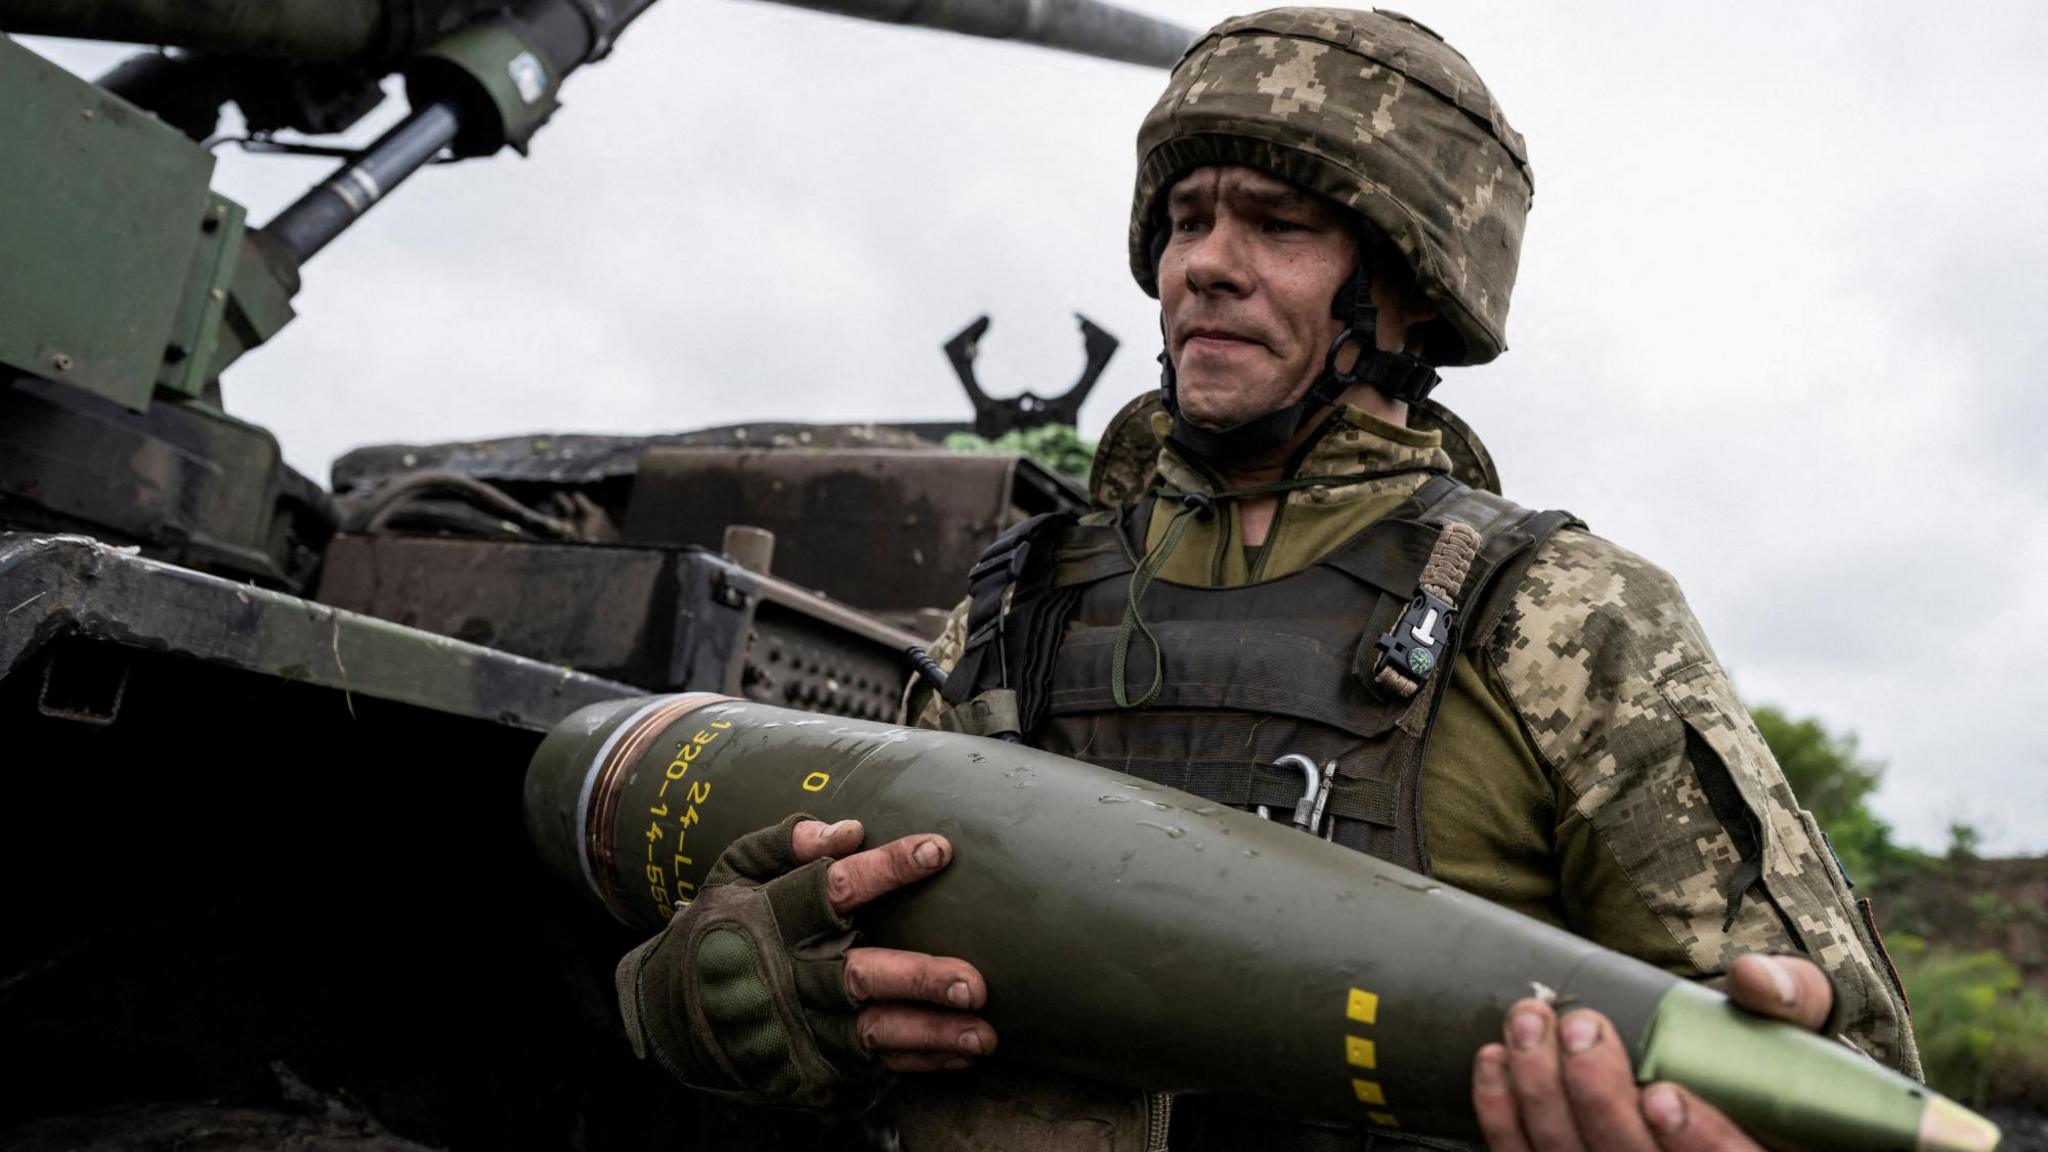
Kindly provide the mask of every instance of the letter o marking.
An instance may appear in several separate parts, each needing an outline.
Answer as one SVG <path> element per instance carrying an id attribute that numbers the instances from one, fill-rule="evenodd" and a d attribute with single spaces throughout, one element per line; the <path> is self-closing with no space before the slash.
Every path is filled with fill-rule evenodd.
<path id="1" fill-rule="evenodd" d="M 803 791 L 815 793 L 823 790 L 830 783 L 830 775 L 823 772 L 811 772 L 802 783 Z"/>

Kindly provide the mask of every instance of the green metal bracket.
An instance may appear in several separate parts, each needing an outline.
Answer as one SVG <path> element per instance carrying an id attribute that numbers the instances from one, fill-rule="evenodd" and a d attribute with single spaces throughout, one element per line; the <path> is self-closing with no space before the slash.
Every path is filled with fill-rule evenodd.
<path id="1" fill-rule="evenodd" d="M 199 223 L 200 241 L 188 269 L 184 292 L 163 354 L 162 369 L 156 381 L 160 389 L 186 397 L 199 398 L 211 374 L 221 325 L 227 307 L 244 235 L 245 208 L 215 194 Z"/>
<path id="2" fill-rule="evenodd" d="M 85 389 L 136 411 L 146 410 L 172 342 L 202 237 L 201 222 L 214 206 L 207 190 L 214 158 L 159 120 L 0 35 L 0 205 L 0 254 L 4 254 L 7 275 L 0 277 L 0 365 Z"/>
<path id="3" fill-rule="evenodd" d="M 267 341 L 296 316 L 290 302 L 297 289 L 296 269 L 283 266 L 266 257 L 259 234 L 244 232 L 237 247 L 220 324 L 214 331 L 214 344 L 206 374 L 215 378 L 243 353 Z M 289 261 L 280 255 L 278 261 Z"/>

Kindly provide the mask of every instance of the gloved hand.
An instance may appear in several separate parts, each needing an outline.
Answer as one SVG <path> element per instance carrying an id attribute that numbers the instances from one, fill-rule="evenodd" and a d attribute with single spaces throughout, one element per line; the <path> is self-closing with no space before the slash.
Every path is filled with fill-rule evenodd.
<path id="1" fill-rule="evenodd" d="M 857 937 L 845 914 L 881 894 L 939 871 L 950 857 L 950 847 L 941 836 L 909 837 L 837 860 L 828 854 L 858 848 L 862 833 L 856 821 L 827 826 L 801 814 L 735 841 L 713 866 L 697 899 L 680 910 L 664 932 L 627 955 L 616 971 L 622 1013 L 636 1054 L 653 1057 L 684 1084 L 753 1102 L 832 1110 L 863 1109 L 886 1086 L 888 1071 L 964 1067 L 969 1055 L 993 1050 L 994 1030 L 973 1016 L 887 1001 L 913 999 L 955 1008 L 978 1008 L 986 996 L 981 975 L 963 961 L 852 945 Z"/>

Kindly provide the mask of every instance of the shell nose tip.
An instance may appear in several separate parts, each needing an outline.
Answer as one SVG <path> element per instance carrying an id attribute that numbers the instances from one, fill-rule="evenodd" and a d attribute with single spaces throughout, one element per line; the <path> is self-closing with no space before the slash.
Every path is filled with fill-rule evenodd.
<path id="1" fill-rule="evenodd" d="M 2000 1129 L 1990 1121 L 1943 1097 L 1931 1098 L 1922 1115 L 1917 1142 L 1918 1152 L 1994 1152 L 2001 1140 Z"/>

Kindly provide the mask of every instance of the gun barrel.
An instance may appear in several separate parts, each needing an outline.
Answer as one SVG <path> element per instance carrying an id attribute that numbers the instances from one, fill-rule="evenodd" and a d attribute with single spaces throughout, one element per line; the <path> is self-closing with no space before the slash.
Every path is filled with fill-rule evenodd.
<path id="1" fill-rule="evenodd" d="M 505 11 L 503 0 L 268 0 L 259 4 L 180 0 L 0 0 L 0 27 L 10 32 L 174 46 L 229 55 L 331 61 L 398 61 L 475 20 Z M 782 3 L 869 20 L 922 26 L 976 36 L 1015 40 L 1086 55 L 1167 68 L 1195 38 L 1195 31 L 1095 0 L 775 0 Z M 566 10 L 578 20 L 606 22 L 602 37 L 614 36 L 626 23 L 604 6 L 578 5 Z M 619 5 L 636 15 L 645 2 Z M 513 8 L 540 9 L 543 5 L 528 3 Z"/>
<path id="2" fill-rule="evenodd" d="M 0 0 L 0 26 L 15 34 L 34 34 L 174 46 L 224 54 L 318 60 L 353 60 L 380 54 L 396 30 L 387 14 L 388 0 L 270 0 L 257 4 L 168 0 Z"/>
<path id="3" fill-rule="evenodd" d="M 0 0 L 0 27 L 13 34 L 35 34 L 169 46 L 222 55 L 313 61 L 395 64 L 412 57 L 466 27 L 494 18 L 509 18 L 540 44 L 563 75 L 599 55 L 653 0 L 613 0 L 601 5 L 579 0 L 402 0 L 270 0 L 257 4 L 173 0 Z"/>
<path id="4" fill-rule="evenodd" d="M 451 103 L 434 102 L 410 114 L 363 153 L 304 194 L 264 227 L 264 231 L 277 240 L 298 263 L 306 262 L 404 180 L 427 164 L 456 138 L 459 127 L 459 112 Z"/>
<path id="5" fill-rule="evenodd" d="M 1095 57 L 1170 69 L 1198 34 L 1194 30 L 1096 0 L 773 0 L 778 3 L 874 21 L 921 26 L 975 36 L 1013 40 Z"/>
<path id="6" fill-rule="evenodd" d="M 960 956 L 982 969 L 991 990 L 987 1013 L 1008 1057 L 1091 1078 L 1150 1089 L 1232 1095 L 1282 1115 L 1448 1136 L 1476 1136 L 1467 1087 L 1474 1052 L 1498 1036 L 1506 1008 L 1538 987 L 1606 1013 L 1635 1056 L 1639 1074 L 1684 1082 L 1781 1152 L 1851 1147 L 1903 1152 L 1994 1148 L 1996 1129 L 1917 1084 L 1819 1036 L 1746 1016 L 1717 993 L 1400 868 L 1233 809 L 1019 745 L 807 714 L 706 693 L 598 704 L 566 719 L 537 750 L 525 784 L 528 830 L 543 859 L 626 922 L 652 931 L 692 896 L 727 843 L 796 811 L 864 821 L 870 844 L 925 830 L 947 834 L 956 847 L 950 868 L 860 913 L 863 929 L 876 944 Z"/>

